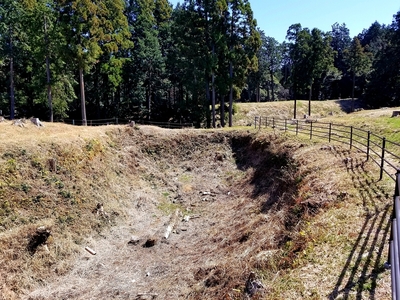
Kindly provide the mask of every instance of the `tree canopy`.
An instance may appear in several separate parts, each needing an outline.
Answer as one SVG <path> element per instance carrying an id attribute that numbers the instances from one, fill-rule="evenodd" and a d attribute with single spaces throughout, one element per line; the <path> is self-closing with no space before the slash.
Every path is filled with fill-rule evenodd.
<path id="1" fill-rule="evenodd" d="M 249 0 L 185 0 L 174 8 L 167 0 L 60 0 L 25 0 L 21 1 L 5 0 L 0 5 L 0 111 L 9 118 L 34 116 L 48 121 L 81 120 L 84 125 L 88 119 L 112 118 L 193 123 L 197 127 L 233 126 L 234 101 L 274 101 L 284 99 L 309 99 L 309 114 L 311 114 L 311 100 L 364 97 L 371 107 L 399 105 L 400 65 L 400 11 L 395 15 L 392 24 L 386 25 L 376 22 L 353 38 L 345 24 L 334 23 L 330 32 L 324 32 L 317 28 L 309 29 L 295 23 L 288 28 L 286 41 L 281 43 L 258 28 Z"/>

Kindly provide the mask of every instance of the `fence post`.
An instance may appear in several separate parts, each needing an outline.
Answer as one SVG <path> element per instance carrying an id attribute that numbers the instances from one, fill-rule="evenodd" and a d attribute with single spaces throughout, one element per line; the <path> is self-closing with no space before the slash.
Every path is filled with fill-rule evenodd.
<path id="1" fill-rule="evenodd" d="M 385 159 L 384 158 L 385 150 L 386 140 L 384 136 L 382 139 L 382 149 L 381 162 L 380 175 L 380 179 L 378 180 L 382 180 L 383 176 L 384 163 Z"/>
<path id="2" fill-rule="evenodd" d="M 367 140 L 367 162 L 369 159 L 370 145 L 370 131 L 368 131 Z"/>
<path id="3" fill-rule="evenodd" d="M 257 126 L 258 118 L 259 117 L 255 116 L 255 129 L 257 129 Z"/>
<path id="4" fill-rule="evenodd" d="M 298 135 L 298 130 L 299 128 L 298 124 L 298 120 L 296 120 L 296 135 Z"/>
<path id="5" fill-rule="evenodd" d="M 351 126 L 350 129 L 350 149 L 352 149 L 353 137 L 353 126 Z"/>
<path id="6" fill-rule="evenodd" d="M 259 118 L 259 131 L 261 129 L 262 119 L 261 115 Z"/>
<path id="7" fill-rule="evenodd" d="M 272 128 L 275 128 L 275 119 L 273 117 L 272 122 Z"/>
<path id="8" fill-rule="evenodd" d="M 310 141 L 312 138 L 313 124 L 313 123 L 311 120 L 310 127 Z"/>
<path id="9" fill-rule="evenodd" d="M 268 126 L 268 120 L 266 116 L 265 118 L 265 123 L 266 129 Z"/>
<path id="10" fill-rule="evenodd" d="M 75 120 L 73 118 L 72 122 L 72 125 L 75 125 Z"/>

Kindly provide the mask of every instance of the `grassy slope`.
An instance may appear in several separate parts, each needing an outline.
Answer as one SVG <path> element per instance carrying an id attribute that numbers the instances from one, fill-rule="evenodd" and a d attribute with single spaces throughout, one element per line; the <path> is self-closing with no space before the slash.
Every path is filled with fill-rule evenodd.
<path id="1" fill-rule="evenodd" d="M 115 237 L 129 237 L 129 233 L 144 234 L 151 228 L 159 230 L 177 206 L 187 214 L 200 213 L 203 217 L 196 223 L 189 223 L 189 236 L 173 235 L 170 244 L 162 244 L 150 252 L 143 247 L 134 252 L 170 272 L 151 279 L 152 284 L 139 276 L 136 284 L 149 286 L 166 299 L 189 297 L 193 299 L 241 299 L 245 281 L 250 271 L 255 271 L 266 287 L 262 297 L 268 299 L 372 298 L 390 299 L 390 275 L 382 268 L 387 252 L 388 224 L 393 183 L 386 179 L 378 183 L 376 167 L 364 162 L 363 156 L 337 145 L 317 144 L 291 135 L 278 137 L 267 131 L 226 132 L 222 131 L 167 131 L 144 127 L 139 130 L 118 126 L 86 128 L 52 124 L 40 129 L 30 125 L 22 128 L 0 123 L 0 239 L 0 289 L 3 299 L 16 299 L 34 288 L 33 299 L 50 299 L 63 296 L 79 299 L 106 296 L 118 298 L 112 291 L 119 290 L 121 296 L 136 297 L 137 289 L 131 282 L 128 290 L 117 275 L 95 267 L 107 262 L 120 266 L 122 272 L 130 275 L 131 269 L 123 269 L 124 261 L 131 259 L 131 248 L 126 248 L 126 240 L 111 245 Z M 395 119 L 390 119 L 385 112 L 364 112 L 348 115 L 335 102 L 317 102 L 313 110 L 322 116 L 331 111 L 340 116 L 339 120 L 332 118 L 332 122 L 353 122 L 370 126 L 382 133 L 389 132 L 387 126 L 396 125 Z M 247 123 L 258 110 L 268 115 L 272 111 L 289 114 L 290 102 L 240 105 L 237 123 Z M 25 249 L 37 227 L 43 225 L 51 229 L 52 235 L 48 243 L 49 253 L 39 247 L 33 256 Z M 86 257 L 83 249 L 86 245 L 109 248 L 108 256 Z M 199 192 L 211 189 L 217 193 L 219 200 L 209 204 L 199 197 Z M 109 221 L 91 212 L 98 202 L 102 202 L 110 216 Z M 171 247 L 180 247 L 183 243 L 186 247 L 177 261 Z M 98 279 L 107 278 L 102 290 L 95 294 Z M 152 254 L 173 262 L 167 269 L 164 262 L 157 261 Z M 50 171 L 49 158 L 57 161 L 57 171 Z M 164 294 L 156 288 L 167 285 L 172 294 Z M 75 294 L 70 288 L 78 274 L 79 282 L 75 282 Z M 179 289 L 174 278 L 182 280 Z M 186 212 L 188 201 L 194 205 Z M 349 157 L 353 158 L 348 164 L 344 161 Z M 115 256 L 125 260 L 109 259 Z M 182 269 L 182 259 L 187 267 Z"/>

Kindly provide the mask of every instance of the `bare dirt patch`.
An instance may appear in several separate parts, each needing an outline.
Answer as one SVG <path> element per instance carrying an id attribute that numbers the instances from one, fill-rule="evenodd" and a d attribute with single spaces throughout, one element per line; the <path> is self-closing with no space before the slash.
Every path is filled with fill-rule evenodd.
<path id="1" fill-rule="evenodd" d="M 0 237 L 3 285 L 0 289 L 6 299 L 240 299 L 247 297 L 273 299 L 295 299 L 313 297 L 302 293 L 301 287 L 322 280 L 318 274 L 292 286 L 284 282 L 289 274 L 307 266 L 311 243 L 315 249 L 329 242 L 319 240 L 323 234 L 312 232 L 308 225 L 324 211 L 335 206 L 342 208 L 357 192 L 361 166 L 348 166 L 342 161 L 352 154 L 339 147 L 315 145 L 294 140 L 290 141 L 270 133 L 181 130 L 174 131 L 144 126 L 137 128 L 114 126 L 102 131 L 98 127 L 86 137 L 82 128 L 72 146 L 67 138 L 50 144 L 24 138 L 19 139 L 26 144 L 15 149 L 7 146 L 3 147 L 0 199 L 14 197 L 9 209 L 4 208 Z M 26 247 L 39 226 L 46 226 L 51 232 L 47 246 L 48 252 L 40 247 L 31 255 Z M 338 273 L 326 273 L 323 290 L 317 291 L 321 297 L 326 297 L 335 289 Z M 177 209 L 179 217 L 168 239 L 162 238 Z M 48 156 L 57 159 L 58 170 L 54 175 L 45 166 Z M 107 218 L 92 211 L 100 201 L 103 205 Z M 349 191 L 347 179 L 354 180 L 354 190 Z M 35 210 L 28 209 L 36 200 L 41 205 Z M 92 248 L 97 255 L 90 254 L 84 247 Z M 259 286 L 250 293 L 248 286 Z M 25 213 L 26 224 L 19 219 Z M 354 233 L 351 227 L 344 235 Z M 378 212 L 383 206 L 383 201 L 377 207 Z M 256 278 L 249 282 L 253 271 Z M 324 231 L 331 223 L 322 225 Z M 11 169 L 11 180 L 6 177 Z M 361 202 L 361 208 L 370 204 Z M 35 220 L 30 214 L 39 216 Z M 22 202 L 16 199 L 30 199 Z"/>

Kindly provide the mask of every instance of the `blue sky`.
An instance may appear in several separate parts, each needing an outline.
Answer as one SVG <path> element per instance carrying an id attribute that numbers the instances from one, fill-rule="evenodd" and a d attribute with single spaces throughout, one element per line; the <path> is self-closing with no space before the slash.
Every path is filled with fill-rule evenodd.
<path id="1" fill-rule="evenodd" d="M 296 23 L 300 23 L 303 28 L 308 27 L 309 29 L 316 28 L 326 32 L 331 30 L 331 26 L 336 22 L 340 24 L 345 23 L 350 32 L 351 37 L 358 35 L 364 29 L 369 28 L 371 24 L 377 21 L 381 24 L 391 24 L 393 17 L 400 9 L 400 2 L 397 0 L 332 0 L 328 1 L 322 0 L 249 0 L 259 28 L 264 31 L 267 36 L 273 37 L 281 43 L 285 40 L 286 33 L 289 26 Z M 175 7 L 178 2 L 183 3 L 183 0 L 169 0 Z"/>

